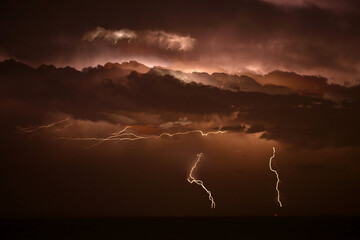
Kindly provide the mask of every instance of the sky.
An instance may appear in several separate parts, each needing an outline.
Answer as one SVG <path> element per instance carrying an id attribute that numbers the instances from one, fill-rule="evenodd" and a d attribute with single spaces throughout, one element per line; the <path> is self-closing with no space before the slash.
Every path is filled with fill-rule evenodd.
<path id="1" fill-rule="evenodd" d="M 88 1 L 84 3 L 70 1 L 32 2 L 6 1 L 0 15 L 0 84 L 0 130 L 3 139 L 0 148 L 0 217 L 89 217 L 192 216 L 359 215 L 360 160 L 360 126 L 360 56 L 360 4 L 356 1 L 286 1 L 282 0 L 250 1 L 154 1 L 134 2 L 112 1 Z M 188 180 L 199 153 L 203 154 L 192 174 L 204 187 Z M 208 194 L 205 190 L 210 190 L 217 207 L 212 209 Z M 276 191 L 277 173 L 280 180 Z"/>
<path id="2" fill-rule="evenodd" d="M 247 1 L 242 0 L 217 2 L 199 1 L 176 1 L 170 4 L 166 1 L 138 2 L 108 1 L 89 1 L 85 4 L 71 1 L 54 1 L 50 3 L 39 1 L 24 3 L 13 1 L 6 2 L 1 19 L 1 30 L 3 34 L 0 44 L 0 51 L 2 58 L 13 58 L 37 66 L 43 63 L 65 66 L 69 65 L 80 69 L 89 65 L 93 66 L 111 61 L 116 62 L 135 60 L 151 66 L 158 65 L 171 67 L 179 70 L 198 71 L 224 71 L 233 73 L 250 71 L 263 74 L 275 70 L 292 71 L 302 74 L 319 75 L 327 77 L 331 82 L 355 84 L 359 82 L 359 32 L 360 26 L 359 11 L 360 7 L 358 1 L 334 1 L 328 0 L 306 1 L 284 1 L 280 0 L 256 1 Z M 89 39 L 85 37 L 99 28 L 108 33 L 108 37 L 100 36 Z M 111 34 L 121 33 L 127 31 L 133 33 L 132 37 L 124 35 L 116 41 L 111 40 Z"/>

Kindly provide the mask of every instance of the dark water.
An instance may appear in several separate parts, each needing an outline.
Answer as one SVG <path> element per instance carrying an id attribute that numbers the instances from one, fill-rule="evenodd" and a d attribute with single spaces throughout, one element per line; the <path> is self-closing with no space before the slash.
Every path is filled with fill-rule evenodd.
<path id="1" fill-rule="evenodd" d="M 299 239 L 360 239 L 360 217 L 239 217 L 241 218 L 232 217 L 230 218 L 89 218 L 67 219 L 22 219 L 0 220 L 1 226 L 0 239 L 73 239 L 190 239 Z"/>

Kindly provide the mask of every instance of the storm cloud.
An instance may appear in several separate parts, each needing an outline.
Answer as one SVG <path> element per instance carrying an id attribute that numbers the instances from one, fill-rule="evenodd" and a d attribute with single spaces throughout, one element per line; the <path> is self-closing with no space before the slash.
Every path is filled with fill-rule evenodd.
<path id="1" fill-rule="evenodd" d="M 346 96 L 338 101 L 330 101 L 325 91 L 320 89 L 316 81 L 312 81 L 313 87 L 304 88 L 300 91 L 290 90 L 281 96 L 276 91 L 270 95 L 271 90 L 261 85 L 249 77 L 242 77 L 257 84 L 261 92 L 257 92 L 255 88 L 246 91 L 247 81 L 237 83 L 239 87 L 227 90 L 220 88 L 214 84 L 191 81 L 185 82 L 170 75 L 151 70 L 144 74 L 118 67 L 106 68 L 101 66 L 80 71 L 70 68 L 56 68 L 52 66 L 44 66 L 34 69 L 24 64 L 13 61 L 6 61 L 1 64 L 1 82 L 3 103 L 15 103 L 21 106 L 25 105 L 28 110 L 37 114 L 25 115 L 17 120 L 20 125 L 32 125 L 48 112 L 67 114 L 76 119 L 96 121 L 102 120 L 120 124 L 112 115 L 121 112 L 140 112 L 160 115 L 163 122 L 158 122 L 159 128 L 182 127 L 188 129 L 194 126 L 204 126 L 208 129 L 230 129 L 245 124 L 250 126 L 249 132 L 254 133 L 254 126 L 262 126 L 261 130 L 263 138 L 286 142 L 294 147 L 309 147 L 320 148 L 326 146 L 356 146 L 360 143 L 357 137 L 350 133 L 359 131 L 358 96 L 358 87 L 351 89 L 338 87 L 337 91 Z M 4 116 L 20 116 L 27 113 L 4 105 L 2 111 Z M 122 113 L 122 119 L 133 119 L 133 116 Z M 324 81 L 322 87 L 332 89 L 333 88 Z M 225 120 L 225 116 L 235 116 L 229 120 Z M 228 78 L 238 80 L 236 76 L 228 76 Z M 324 92 L 316 94 L 311 89 Z M 151 122 L 141 122 L 145 125 Z M 209 79 L 213 76 L 206 75 Z"/>
<path id="2" fill-rule="evenodd" d="M 175 69 L 193 68 L 197 65 L 205 69 L 216 67 L 230 73 L 249 72 L 264 74 L 276 70 L 295 72 L 304 75 L 320 75 L 328 78 L 331 83 L 354 85 L 358 83 L 360 59 L 358 55 L 360 30 L 359 6 L 356 1 L 342 1 L 338 3 L 331 1 L 318 1 L 311 3 L 297 0 L 298 4 L 287 5 L 280 1 L 255 1 L 226 1 L 219 4 L 201 2 L 187 2 L 168 4 L 162 0 L 151 4 L 144 3 L 138 4 L 127 3 L 125 8 L 118 2 L 106 1 L 100 5 L 90 1 L 87 5 L 71 4 L 72 8 L 66 8 L 64 2 L 54 2 L 50 7 L 43 3 L 35 3 L 31 5 L 24 3 L 19 7 L 9 3 L 3 11 L 14 14 L 11 19 L 3 15 L 1 29 L 5 36 L 0 43 L 0 49 L 4 56 L 17 59 L 36 66 L 45 63 L 61 66 L 71 65 L 80 69 L 89 65 L 104 64 L 110 61 L 118 62 L 136 60 L 149 65 L 171 66 Z M 126 37 L 122 43 L 104 45 L 84 44 L 81 40 L 86 33 L 93 32 L 97 29 L 102 29 L 97 37 L 115 39 Z M 49 13 L 45 22 L 41 17 L 43 12 Z M 139 42 L 132 45 L 127 42 L 130 38 Z M 23 31 L 12 31 L 18 26 L 22 26 Z M 120 34 L 124 29 L 132 29 L 124 35 Z M 84 16 L 78 19 L 78 15 Z"/>
<path id="3" fill-rule="evenodd" d="M 360 88 L 359 81 L 360 59 L 360 4 L 354 0 L 341 1 L 319 0 L 314 1 L 250 0 L 226 1 L 86 1 L 34 1 L 29 2 L 4 1 L 0 18 L 0 134 L 0 217 L 77 217 L 200 216 L 299 215 L 360 215 L 359 201 L 360 173 Z M 198 153 L 204 154 L 195 174 L 212 192 L 217 209 L 211 212 L 207 195 L 185 180 Z M 277 208 L 274 174 L 268 169 L 273 147 L 277 150 L 274 165 L 280 175 L 280 189 L 283 208 Z"/>
<path id="4" fill-rule="evenodd" d="M 192 38 L 189 36 L 182 36 L 172 33 L 168 33 L 164 31 L 145 31 L 140 33 L 140 34 L 128 29 L 112 30 L 108 30 L 101 27 L 97 27 L 97 28 L 88 32 L 84 34 L 82 40 L 91 42 L 97 39 L 105 40 L 115 44 L 122 39 L 127 39 L 129 44 L 130 42 L 135 39 L 141 43 L 151 46 L 167 50 L 180 51 L 189 51 L 193 49 L 197 39 Z"/>

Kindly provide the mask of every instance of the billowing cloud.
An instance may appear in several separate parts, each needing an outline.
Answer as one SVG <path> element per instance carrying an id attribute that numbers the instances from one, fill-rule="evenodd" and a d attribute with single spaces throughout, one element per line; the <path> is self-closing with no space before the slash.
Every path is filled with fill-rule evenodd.
<path id="1" fill-rule="evenodd" d="M 160 48 L 169 50 L 178 51 L 189 51 L 193 49 L 195 45 L 196 41 L 197 40 L 189 36 L 182 36 L 177 34 L 165 32 L 166 31 L 147 31 L 144 37 L 145 37 L 145 42 L 150 45 L 157 46 Z"/>
<path id="2" fill-rule="evenodd" d="M 166 122 L 159 125 L 159 128 L 166 129 L 177 127 L 181 127 L 189 125 L 193 123 L 194 122 L 190 121 L 187 117 L 181 117 L 176 121 L 170 122 Z"/>
<path id="3" fill-rule="evenodd" d="M 101 66 L 80 71 L 68 67 L 58 69 L 52 66 L 43 66 L 37 69 L 11 61 L 6 61 L 0 64 L 1 78 L 2 116 L 8 116 L 10 125 L 31 126 L 48 113 L 55 112 L 69 115 L 76 119 L 85 119 L 93 121 L 105 121 L 122 124 L 138 124 L 160 129 L 182 128 L 190 129 L 196 126 L 205 130 L 224 129 L 249 129 L 249 133 L 261 133 L 263 138 L 283 142 L 294 147 L 321 148 L 325 146 L 358 146 L 360 143 L 358 137 L 349 133 L 359 131 L 360 116 L 356 113 L 359 106 L 359 87 L 348 88 L 328 85 L 323 80 L 313 81 L 309 78 L 293 75 L 294 86 L 301 86 L 303 91 L 293 90 L 291 94 L 279 95 L 276 88 L 272 89 L 261 85 L 249 77 L 240 77 L 222 74 L 205 75 L 203 79 L 214 81 L 214 85 L 198 83 L 191 81 L 185 82 L 169 75 L 163 75 L 151 70 L 143 74 L 115 67 L 107 69 Z M 227 79 L 238 87 L 227 90 L 221 88 L 216 81 Z M 341 93 L 346 101 L 340 99 L 335 103 L 323 95 Z M 146 117 L 141 117 L 136 112 L 146 113 Z M 295 84 L 309 80 L 304 86 Z M 278 76 L 286 76 L 290 73 L 277 73 Z M 28 109 L 32 113 L 24 112 L 19 109 Z M 271 95 L 265 93 L 274 91 Z M 225 116 L 232 116 L 228 120 Z"/>
<path id="4" fill-rule="evenodd" d="M 96 39 L 102 39 L 110 42 L 114 44 L 115 44 L 120 40 L 124 39 L 128 39 L 129 41 L 136 38 L 137 34 L 133 31 L 128 29 L 112 30 L 108 30 L 101 27 L 97 27 L 97 28 L 93 30 L 88 32 L 83 36 L 83 40 L 86 41 L 90 41 L 90 42 Z"/>
<path id="5" fill-rule="evenodd" d="M 5 37 L 0 42 L 1 55 L 17 59 L 35 66 L 45 63 L 60 66 L 71 66 L 81 69 L 90 65 L 104 64 L 109 61 L 116 62 L 134 60 L 139 61 L 149 66 L 170 66 L 183 65 L 176 68 L 183 71 L 200 70 L 210 72 L 215 68 L 234 74 L 239 73 L 252 72 L 264 74 L 276 70 L 294 72 L 304 75 L 320 75 L 326 77 L 330 82 L 340 84 L 347 82 L 354 86 L 359 80 L 360 64 L 359 51 L 360 8 L 359 1 L 354 0 L 336 1 L 327 0 L 305 1 L 301 0 L 287 1 L 282 0 L 252 1 L 240 0 L 236 2 L 225 2 L 221 4 L 184 1 L 180 4 L 147 4 L 127 3 L 126 9 L 118 2 L 100 5 L 93 3 L 79 6 L 71 5 L 71 9 L 64 4 L 53 4 L 53 10 L 42 4 L 36 7 L 30 4 L 24 6 L 24 12 L 12 11 L 18 7 L 12 3 L 5 6 L 4 12 L 13 14 L 4 18 L 3 31 Z M 89 30 L 87 39 L 95 39 L 91 42 L 80 41 Z M 60 12 L 70 12 L 66 16 L 57 14 Z M 46 18 L 42 17 L 44 12 L 49 12 Z M 19 26 L 22 30 L 16 31 Z"/>
<path id="6" fill-rule="evenodd" d="M 271 95 L 261 92 L 241 90 L 242 86 L 247 90 L 257 82 L 253 79 L 224 74 L 204 75 L 203 79 L 225 79 L 238 83 L 239 89 L 226 90 L 215 86 L 191 81 L 185 82 L 168 74 L 159 74 L 153 69 L 143 74 L 129 70 L 144 67 L 134 62 L 116 65 L 100 66 L 79 71 L 70 67 L 62 68 L 46 65 L 34 69 L 24 64 L 10 60 L 0 63 L 0 131 L 4 140 L 0 147 L 2 176 L 0 210 L 2 216 L 133 216 L 184 216 L 272 215 L 274 207 L 274 180 L 267 168 L 272 146 L 276 146 L 278 152 L 276 160 L 283 178 L 281 189 L 292 206 L 283 210 L 282 214 L 348 214 L 359 213 L 359 195 L 354 195 L 354 188 L 345 187 L 359 184 L 359 151 L 360 141 L 358 136 L 360 116 L 359 88 L 350 88 L 355 94 L 352 100 L 336 104 L 319 96 L 314 97 L 297 91 L 284 95 Z M 200 193 L 185 181 L 195 155 L 203 151 L 204 159 L 199 174 L 203 175 L 219 203 L 217 212 L 209 212 L 207 197 L 195 197 Z M 138 141 L 105 141 L 92 147 L 97 141 L 122 130 L 129 126 L 126 137 L 137 135 L 146 137 Z M 171 137 L 145 138 L 165 132 L 183 132 L 200 128 L 204 132 L 223 130 L 227 133 L 203 137 L 199 132 Z M 311 89 L 310 85 L 326 88 L 326 82 L 320 80 L 307 82 L 307 89 Z M 347 205 L 327 196 L 340 193 L 345 197 Z M 296 75 L 288 81 L 302 82 L 307 78 Z M 20 130 L 28 127 L 39 129 L 27 134 Z M 228 187 L 236 182 L 241 192 Z M 310 192 L 312 198 L 307 201 Z M 45 124 L 43 128 L 36 127 Z"/>
<path id="7" fill-rule="evenodd" d="M 161 31 L 149 31 L 151 30 L 137 32 L 132 30 L 126 29 L 115 30 L 105 29 L 101 27 L 98 27 L 84 34 L 83 41 L 93 41 L 97 39 L 105 40 L 115 44 L 120 40 L 124 39 L 128 39 L 130 44 L 130 40 L 137 39 L 138 43 L 147 45 L 148 46 L 166 50 L 175 51 L 189 51 L 193 49 L 197 40 L 189 36 L 183 36 L 178 34 Z"/>
<path id="8" fill-rule="evenodd" d="M 11 59 L 0 63 L 0 179 L 0 217 L 38 218 L 65 217 L 193 216 L 274 215 L 274 210 L 282 215 L 360 215 L 360 161 L 360 88 L 359 84 L 360 61 L 360 0 L 305 0 L 169 1 L 86 1 L 48 1 L 8 1 L 2 4 L 0 50 L 0 60 Z M 196 172 L 212 191 L 218 207 L 216 211 L 210 211 L 207 198 L 186 180 L 195 156 L 201 151 L 204 157 Z M 276 210 L 274 178 L 268 168 L 272 147 L 276 147 L 276 161 L 282 181 L 280 185 L 285 207 Z M 233 227 L 235 232 L 251 236 L 260 226 L 243 231 Z M 16 226 L 18 221 L 9 221 L 11 231 L 24 235 Z M 221 134 L 202 135 L 199 131 L 221 131 Z M 352 235 L 346 226 L 339 239 Z M 188 231 L 180 231 L 179 238 L 189 238 Z M 121 140 L 112 138 L 119 135 L 137 140 Z M 218 239 L 224 238 L 224 231 L 220 231 Z M 6 230 L 4 239 L 11 237 Z M 129 236 L 138 235 L 132 231 Z"/>

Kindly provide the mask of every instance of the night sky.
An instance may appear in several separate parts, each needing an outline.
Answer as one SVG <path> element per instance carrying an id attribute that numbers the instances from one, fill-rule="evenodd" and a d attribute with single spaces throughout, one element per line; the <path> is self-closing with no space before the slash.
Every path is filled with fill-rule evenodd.
<path id="1" fill-rule="evenodd" d="M 360 187 L 360 1 L 332 1 L 238 0 L 229 1 L 4 1 L 0 11 L 0 133 L 0 217 L 92 217 L 223 216 L 360 215 Z M 194 171 L 194 177 L 201 181 L 217 203 L 213 210 L 207 194 L 199 185 L 189 183 L 188 177 L 199 152 L 202 156 Z M 277 151 L 270 166 L 279 174 L 280 206 L 277 197 L 275 173 L 268 167 L 274 146 Z"/>

